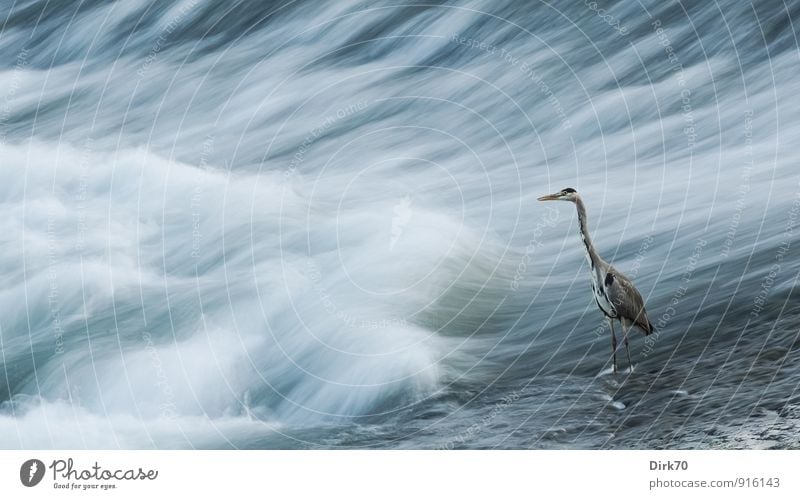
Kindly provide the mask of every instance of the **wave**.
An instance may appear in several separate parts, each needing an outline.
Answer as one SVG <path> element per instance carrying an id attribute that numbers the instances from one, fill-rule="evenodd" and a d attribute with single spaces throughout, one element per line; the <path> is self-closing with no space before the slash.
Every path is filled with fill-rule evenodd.
<path id="1" fill-rule="evenodd" d="M 590 297 L 573 212 L 569 206 L 541 207 L 535 197 L 570 185 L 580 190 L 588 204 L 591 230 L 602 255 L 633 277 L 666 332 L 645 362 L 671 362 L 673 351 L 689 348 L 678 361 L 706 354 L 716 320 L 729 333 L 716 346 L 735 349 L 742 326 L 796 217 L 799 110 L 789 104 L 796 94 L 797 41 L 792 21 L 800 11 L 798 1 L 779 9 L 733 1 L 691 5 L 615 1 L 602 12 L 583 3 L 557 5 L 478 1 L 395 5 L 389 2 L 290 2 L 132 1 L 61 3 L 31 1 L 0 7 L 4 23 L 0 47 L 9 56 L 0 66 L 0 201 L 3 205 L 0 308 L 0 422 L 5 446 L 247 447 L 248 435 L 265 446 L 312 445 L 335 438 L 321 429 L 348 424 L 423 427 L 501 386 L 542 383 L 535 396 L 544 401 L 556 375 L 592 378 L 604 368 L 606 339 Z M 799 264 L 786 258 L 770 281 L 770 300 L 791 297 Z M 769 334 L 764 324 L 784 320 L 788 331 L 797 318 L 766 306 L 752 334 Z M 792 349 L 792 339 L 783 335 L 780 348 Z"/>

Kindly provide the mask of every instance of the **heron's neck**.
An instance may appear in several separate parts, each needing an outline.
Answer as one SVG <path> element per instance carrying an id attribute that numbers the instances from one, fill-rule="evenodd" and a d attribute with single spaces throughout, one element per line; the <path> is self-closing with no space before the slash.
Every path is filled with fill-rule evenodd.
<path id="1" fill-rule="evenodd" d="M 599 268 L 600 258 L 594 248 L 588 229 L 587 214 L 585 206 L 581 198 L 577 196 L 576 205 L 579 223 L 579 230 L 586 252 L 587 260 L 593 270 Z"/>

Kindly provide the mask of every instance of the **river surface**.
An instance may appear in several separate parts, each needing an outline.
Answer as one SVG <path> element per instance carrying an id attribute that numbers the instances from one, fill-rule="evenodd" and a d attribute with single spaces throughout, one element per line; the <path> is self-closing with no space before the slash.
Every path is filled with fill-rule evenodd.
<path id="1" fill-rule="evenodd" d="M 714 2 L 610 1 L 343 1 L 327 2 L 86 0 L 73 2 L 9 1 L 0 4 L 0 206 L 0 448 L 798 448 L 800 444 L 800 241 L 800 77 L 800 2 L 719 0 Z M 577 188 L 587 206 L 592 237 L 599 253 L 637 283 L 657 334 L 631 333 L 632 373 L 621 349 L 619 374 L 612 373 L 610 331 L 593 298 L 573 204 L 537 202 L 535 198 L 567 187 Z"/>

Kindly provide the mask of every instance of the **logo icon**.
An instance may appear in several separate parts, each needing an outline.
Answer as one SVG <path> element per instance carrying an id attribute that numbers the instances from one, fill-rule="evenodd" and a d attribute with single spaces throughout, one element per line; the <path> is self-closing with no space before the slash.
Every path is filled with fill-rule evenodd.
<path id="1" fill-rule="evenodd" d="M 394 215 L 392 218 L 391 230 L 390 251 L 394 249 L 395 245 L 403 233 L 404 228 L 411 218 L 413 211 L 411 207 L 412 203 L 412 199 L 410 195 L 405 195 L 394 207 L 393 211 Z"/>
<path id="2" fill-rule="evenodd" d="M 33 487 L 40 483 L 44 476 L 45 472 L 45 466 L 43 462 L 37 459 L 29 459 L 23 463 L 20 469 L 20 479 L 23 485 L 27 487 Z"/>

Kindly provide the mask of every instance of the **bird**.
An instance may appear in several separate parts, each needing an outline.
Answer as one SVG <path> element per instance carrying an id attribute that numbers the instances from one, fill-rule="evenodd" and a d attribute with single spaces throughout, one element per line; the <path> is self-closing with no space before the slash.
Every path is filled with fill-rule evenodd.
<path id="1" fill-rule="evenodd" d="M 594 299 L 599 308 L 608 320 L 611 330 L 613 370 L 617 374 L 617 363 L 616 359 L 617 341 L 614 329 L 614 320 L 620 321 L 629 367 L 632 367 L 629 350 L 628 333 L 632 327 L 638 327 L 647 336 L 656 331 L 647 314 L 643 298 L 630 279 L 600 257 L 594 247 L 588 230 L 586 207 L 581 197 L 575 189 L 568 187 L 556 193 L 539 197 L 537 201 L 567 201 L 575 204 L 579 223 L 579 232 L 585 248 L 587 260 L 591 271 L 591 285 Z"/>

